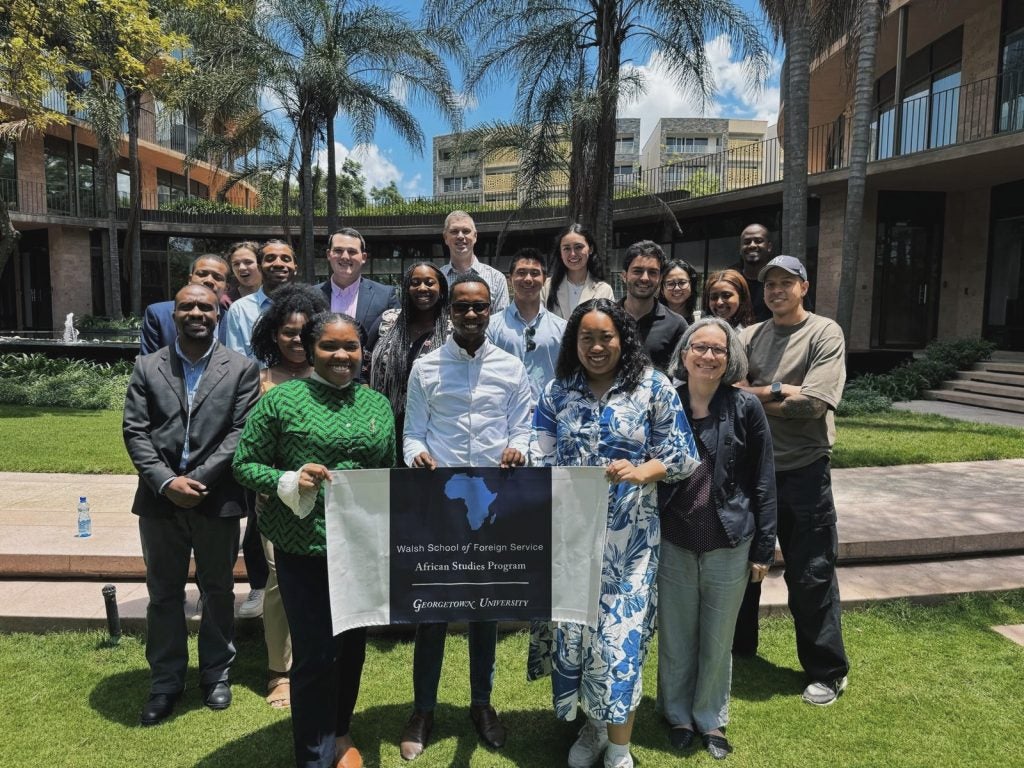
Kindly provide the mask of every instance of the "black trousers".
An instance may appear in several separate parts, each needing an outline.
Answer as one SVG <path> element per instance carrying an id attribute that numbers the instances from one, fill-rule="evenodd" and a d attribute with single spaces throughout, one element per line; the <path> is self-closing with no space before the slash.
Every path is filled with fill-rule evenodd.
<path id="1" fill-rule="evenodd" d="M 785 563 L 784 577 L 788 588 L 788 605 L 794 621 L 798 656 L 801 664 L 812 681 L 832 681 L 847 674 L 849 667 L 842 636 L 840 598 L 836 573 L 838 546 L 835 508 L 832 494 L 829 459 L 824 457 L 804 467 L 776 473 L 778 504 L 778 537 Z"/>
<path id="2" fill-rule="evenodd" d="M 732 652 L 737 655 L 752 657 L 757 654 L 759 639 L 759 606 L 763 582 L 756 582 L 748 581 L 737 618 L 732 648 Z"/>
<path id="3" fill-rule="evenodd" d="M 335 636 L 332 629 L 326 557 L 289 554 L 275 546 L 274 553 L 280 591 L 291 632 L 293 661 L 290 673 L 292 729 L 296 764 L 299 768 L 332 768 L 335 760 L 335 738 L 348 734 L 358 694 L 365 655 L 366 628 L 354 629 Z"/>
<path id="4" fill-rule="evenodd" d="M 245 531 L 243 535 L 242 546 L 243 557 L 250 589 L 265 589 L 269 576 L 269 568 L 263 548 L 258 526 L 256 507 L 256 492 L 246 489 L 245 496 L 247 511 L 247 518 Z"/>

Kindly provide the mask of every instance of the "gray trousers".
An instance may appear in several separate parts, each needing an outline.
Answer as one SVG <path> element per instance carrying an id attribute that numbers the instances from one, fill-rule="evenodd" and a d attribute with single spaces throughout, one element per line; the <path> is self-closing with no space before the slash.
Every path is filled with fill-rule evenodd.
<path id="1" fill-rule="evenodd" d="M 693 723 L 699 733 L 706 733 L 727 724 L 732 665 L 731 651 L 736 618 L 750 573 L 748 560 L 750 539 L 733 548 L 721 548 L 699 555 L 662 540 L 658 576 L 658 707 L 670 724 L 683 726 Z"/>
<path id="2" fill-rule="evenodd" d="M 238 555 L 240 526 L 238 518 L 215 518 L 190 510 L 178 509 L 172 517 L 139 517 L 139 529 L 147 575 L 146 580 L 148 591 L 146 657 L 151 669 L 151 693 L 177 694 L 184 689 L 188 660 L 188 632 L 184 609 L 184 593 L 192 553 L 196 563 L 196 579 L 204 599 L 198 638 L 200 685 L 205 686 L 228 680 L 229 667 L 235 658 L 233 570 Z"/>

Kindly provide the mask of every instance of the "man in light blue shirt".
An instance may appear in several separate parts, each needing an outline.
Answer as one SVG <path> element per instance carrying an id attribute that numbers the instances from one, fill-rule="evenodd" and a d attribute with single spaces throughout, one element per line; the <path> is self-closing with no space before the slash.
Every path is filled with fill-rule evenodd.
<path id="1" fill-rule="evenodd" d="M 513 255 L 509 272 L 513 290 L 513 302 L 503 311 L 494 315 L 487 329 L 487 339 L 523 362 L 528 374 L 534 407 L 547 383 L 553 379 L 566 322 L 543 306 L 540 296 L 545 280 L 544 256 L 535 248 L 522 248 Z"/>
<path id="2" fill-rule="evenodd" d="M 297 273 L 297 262 L 292 248 L 285 242 L 276 239 L 268 241 L 261 246 L 259 253 L 259 268 L 263 277 L 262 287 L 254 293 L 243 297 L 232 303 L 223 320 L 226 326 L 224 344 L 232 350 L 252 359 L 251 338 L 253 326 L 262 313 L 270 306 L 273 292 L 281 286 L 293 282 Z"/>

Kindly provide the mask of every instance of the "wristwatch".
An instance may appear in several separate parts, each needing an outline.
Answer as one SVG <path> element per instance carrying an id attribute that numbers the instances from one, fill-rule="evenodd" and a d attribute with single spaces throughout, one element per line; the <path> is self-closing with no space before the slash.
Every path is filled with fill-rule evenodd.
<path id="1" fill-rule="evenodd" d="M 781 382 L 775 381 L 770 386 L 770 390 L 773 401 L 780 401 L 784 399 L 784 396 L 782 392 L 782 386 Z"/>

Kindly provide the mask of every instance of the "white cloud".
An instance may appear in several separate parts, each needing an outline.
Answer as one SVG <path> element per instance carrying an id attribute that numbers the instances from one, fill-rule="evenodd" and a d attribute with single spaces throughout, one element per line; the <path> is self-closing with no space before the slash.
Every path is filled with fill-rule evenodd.
<path id="1" fill-rule="evenodd" d="M 699 96 L 680 88 L 665 66 L 662 53 L 654 51 L 645 65 L 626 65 L 625 70 L 635 71 L 644 79 L 645 92 L 631 102 L 620 101 L 617 112 L 620 117 L 639 117 L 641 121 L 641 146 L 645 143 L 660 117 L 726 117 L 767 120 L 770 124 L 776 122 L 779 102 L 779 89 L 776 84 L 753 90 L 749 85 L 746 62 L 734 56 L 732 46 L 727 36 L 720 35 L 706 44 L 705 51 L 711 67 L 715 90 L 708 102 L 702 106 Z M 772 59 L 769 82 L 777 82 L 781 61 Z"/>
<path id="2" fill-rule="evenodd" d="M 401 187 L 404 174 L 376 144 L 362 144 L 350 149 L 340 142 L 335 142 L 336 163 L 339 171 L 345 159 L 351 157 L 362 166 L 361 171 L 366 180 L 365 188 L 368 193 L 372 186 L 383 187 L 394 181 Z M 327 150 L 321 150 L 317 157 L 317 163 L 321 168 L 326 168 L 327 162 Z M 414 184 L 418 182 L 419 174 L 409 184 Z"/>

